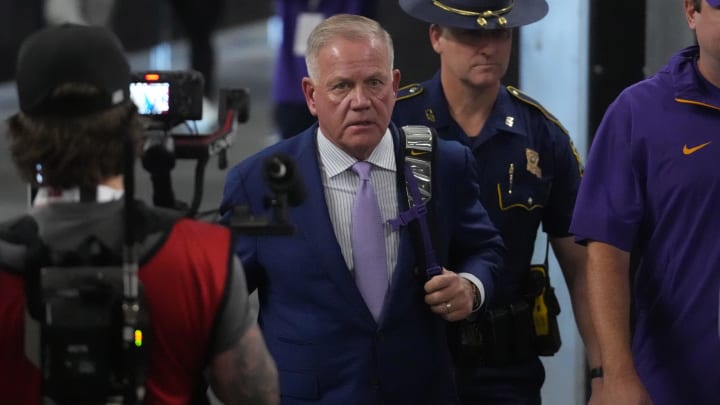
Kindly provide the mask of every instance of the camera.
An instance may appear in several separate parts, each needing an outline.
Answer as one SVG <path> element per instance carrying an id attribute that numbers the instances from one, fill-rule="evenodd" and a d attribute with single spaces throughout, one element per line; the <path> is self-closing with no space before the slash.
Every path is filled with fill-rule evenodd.
<path id="1" fill-rule="evenodd" d="M 247 121 L 249 112 L 249 96 L 246 89 L 220 89 L 217 98 L 218 105 L 217 116 L 208 117 L 207 122 L 216 123 L 215 128 L 210 132 L 200 132 L 195 121 L 203 119 L 204 78 L 200 72 L 192 70 L 173 71 L 161 70 L 132 72 L 129 88 L 130 96 L 142 119 L 142 165 L 150 174 L 153 192 L 153 203 L 157 206 L 185 211 L 187 216 L 195 217 L 202 197 L 203 181 L 203 173 L 208 159 L 213 156 L 218 156 L 218 166 L 224 170 L 227 165 L 226 150 L 230 147 L 236 131 L 235 124 Z M 177 159 L 188 159 L 197 161 L 193 199 L 190 206 L 183 202 L 175 199 L 170 173 L 174 168 Z M 185 124 L 182 129 L 174 130 L 179 124 Z"/>
<path id="2" fill-rule="evenodd" d="M 182 71 L 146 71 L 134 72 L 131 77 L 130 90 L 130 95 L 140 114 L 146 117 L 153 123 L 161 124 L 166 128 L 170 128 L 186 120 L 198 120 L 202 118 L 202 107 L 204 79 L 201 73 L 193 70 L 184 70 Z"/>

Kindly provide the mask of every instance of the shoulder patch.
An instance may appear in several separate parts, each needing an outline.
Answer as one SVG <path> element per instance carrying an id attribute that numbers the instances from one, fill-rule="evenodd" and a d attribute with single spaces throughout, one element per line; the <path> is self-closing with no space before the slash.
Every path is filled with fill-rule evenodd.
<path id="1" fill-rule="evenodd" d="M 563 126 L 557 118 L 548 111 L 538 102 L 520 90 L 512 86 L 509 85 L 505 87 L 509 93 L 521 101 L 534 107 L 540 111 L 546 118 L 557 125 L 566 135 L 569 134 L 565 127 Z"/>
<path id="2" fill-rule="evenodd" d="M 421 84 L 417 83 L 407 85 L 400 88 L 398 90 L 396 98 L 396 101 L 407 99 L 418 95 L 422 93 L 424 89 Z"/>

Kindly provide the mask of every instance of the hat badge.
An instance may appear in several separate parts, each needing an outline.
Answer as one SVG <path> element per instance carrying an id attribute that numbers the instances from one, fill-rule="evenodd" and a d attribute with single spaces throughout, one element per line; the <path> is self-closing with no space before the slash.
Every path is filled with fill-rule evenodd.
<path id="1" fill-rule="evenodd" d="M 485 28 L 488 24 L 488 19 L 493 18 L 497 19 L 497 23 L 501 26 L 505 26 L 507 24 L 507 20 L 504 15 L 511 11 L 516 0 L 511 0 L 509 6 L 496 10 L 488 10 L 477 12 L 455 8 L 447 5 L 438 0 L 433 0 L 433 5 L 440 8 L 445 11 L 464 16 L 470 16 L 477 17 L 476 22 L 480 27 Z"/>

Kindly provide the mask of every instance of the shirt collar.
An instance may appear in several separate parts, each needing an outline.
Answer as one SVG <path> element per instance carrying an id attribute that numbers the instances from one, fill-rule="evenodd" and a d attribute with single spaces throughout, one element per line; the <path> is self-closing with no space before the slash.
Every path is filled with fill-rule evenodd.
<path id="1" fill-rule="evenodd" d="M 519 125 L 518 121 L 522 117 L 519 113 L 518 107 L 513 101 L 512 97 L 508 92 L 505 86 L 501 86 L 493 108 L 483 129 L 483 135 L 488 134 L 491 136 L 501 131 L 513 133 L 521 135 L 527 135 L 523 125 Z M 449 126 L 453 120 L 449 112 L 449 107 L 444 92 L 440 78 L 440 70 L 429 80 L 422 85 L 428 93 L 429 107 L 425 112 L 427 120 L 436 128 L 443 128 Z"/>
<path id="2" fill-rule="evenodd" d="M 316 137 L 319 155 L 319 159 L 325 170 L 329 178 L 331 178 L 349 169 L 358 160 L 348 154 L 333 143 L 323 134 L 321 129 L 318 126 Z M 366 161 L 370 162 L 375 166 L 392 171 L 396 171 L 396 165 L 394 156 L 392 136 L 388 128 L 384 134 L 380 142 L 373 151 Z"/>
<path id="3" fill-rule="evenodd" d="M 449 109 L 440 78 L 440 70 L 438 70 L 431 79 L 424 83 L 423 86 L 427 93 L 428 107 L 425 111 L 426 119 L 436 128 L 443 128 L 449 126 L 452 121 L 449 111 Z"/>
<path id="4" fill-rule="evenodd" d="M 675 93 L 675 99 L 679 101 L 689 101 L 706 105 L 716 109 L 720 109 L 720 89 L 709 82 L 700 74 L 697 64 L 697 58 L 699 54 L 699 48 L 696 46 L 690 46 L 680 51 L 674 55 L 668 65 L 673 82 Z"/>
<path id="5" fill-rule="evenodd" d="M 520 120 L 526 116 L 521 114 L 515 99 L 509 93 L 505 86 L 501 86 L 493 108 L 483 130 L 484 133 L 488 129 L 492 130 L 492 134 L 500 132 L 508 132 L 520 135 L 527 136 L 526 129 L 529 125 L 521 125 Z"/>
<path id="6" fill-rule="evenodd" d="M 79 188 L 61 189 L 57 189 L 46 187 L 40 187 L 33 201 L 33 206 L 38 206 L 62 202 L 80 202 L 81 193 Z M 98 185 L 96 194 L 97 198 L 97 202 L 108 202 L 118 200 L 122 198 L 125 191 L 116 189 L 103 185 Z"/>

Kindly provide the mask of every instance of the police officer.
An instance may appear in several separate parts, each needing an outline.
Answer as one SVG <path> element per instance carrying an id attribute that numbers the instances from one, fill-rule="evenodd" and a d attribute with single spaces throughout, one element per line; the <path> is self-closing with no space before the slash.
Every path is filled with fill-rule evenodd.
<path id="1" fill-rule="evenodd" d="M 568 230 L 582 173 L 581 163 L 566 131 L 557 120 L 537 102 L 519 90 L 501 83 L 509 62 L 514 28 L 537 21 L 547 13 L 548 7 L 544 0 L 456 0 L 452 1 L 400 0 L 400 5 L 408 14 L 430 24 L 429 35 L 432 47 L 440 57 L 440 70 L 427 81 L 399 89 L 393 120 L 397 125 L 422 124 L 434 127 L 441 137 L 457 141 L 470 147 L 477 161 L 480 178 L 480 198 L 496 227 L 500 230 L 508 251 L 506 266 L 499 275 L 496 298 L 484 316 L 478 318 L 475 324 L 483 335 L 482 352 L 476 361 L 468 362 L 460 342 L 473 325 L 468 325 L 456 332 L 451 345 L 459 354 L 456 363 L 460 396 L 464 404 L 539 404 L 541 387 L 545 376 L 539 353 L 533 316 L 542 315 L 532 313 L 538 286 L 532 282 L 530 267 L 538 228 L 541 222 L 560 264 L 569 289 L 579 329 L 586 346 L 590 368 L 599 366 L 599 357 L 585 299 L 585 249 L 573 242 Z M 600 381 L 593 378 L 593 388 L 599 387 Z"/>
<path id="2" fill-rule="evenodd" d="M 139 144 L 140 126 L 136 108 L 129 96 L 130 68 L 117 38 L 104 28 L 69 24 L 47 28 L 28 37 L 19 50 L 16 78 L 20 111 L 8 119 L 12 158 L 23 179 L 39 188 L 30 215 L 0 226 L 0 380 L 0 396 L 5 404 L 38 404 L 50 385 L 55 389 L 50 398 L 74 398 L 63 403 L 89 403 L 87 396 L 106 396 L 106 392 L 95 392 L 103 384 L 58 384 L 53 381 L 96 374 L 106 377 L 101 382 L 126 381 L 103 373 L 108 367 L 93 366 L 98 358 L 115 358 L 119 352 L 85 359 L 82 354 L 96 347 L 86 343 L 43 354 L 40 365 L 25 355 L 24 335 L 35 336 L 25 326 L 25 311 L 36 302 L 34 269 L 51 264 L 60 272 L 73 271 L 66 264 L 79 265 L 95 264 L 120 266 L 118 257 L 125 252 L 123 168 L 127 158 L 124 150 L 131 142 Z M 244 274 L 233 252 L 230 231 L 217 225 L 176 217 L 142 205 L 126 203 L 136 208 L 136 215 L 129 216 L 140 235 L 138 280 L 142 283 L 150 320 L 148 372 L 144 387 L 146 404 L 186 404 L 203 393 L 203 372 L 207 372 L 214 392 L 226 403 L 273 404 L 279 402 L 277 372 L 249 306 Z M 65 319 L 74 325 L 63 331 L 70 342 L 88 335 L 76 332 L 77 319 Z M 56 354 L 78 360 L 63 362 L 49 374 L 45 366 Z M 78 308 L 99 307 L 98 300 L 109 295 L 106 290 L 92 296 Z M 47 311 L 47 317 L 34 317 L 37 321 L 52 322 L 54 318 L 74 318 Z M 89 284 L 76 295 L 65 294 L 63 300 L 88 292 Z M 143 345 L 142 335 L 135 335 L 135 345 Z M 75 374 L 59 370 L 80 370 Z M 64 256 L 68 261 L 57 264 Z M 50 251 L 51 255 L 35 254 Z"/>

